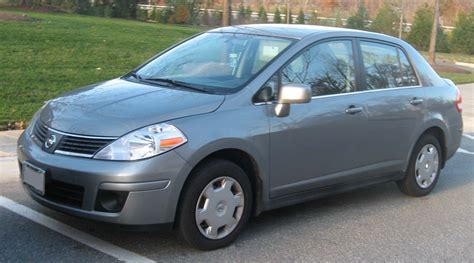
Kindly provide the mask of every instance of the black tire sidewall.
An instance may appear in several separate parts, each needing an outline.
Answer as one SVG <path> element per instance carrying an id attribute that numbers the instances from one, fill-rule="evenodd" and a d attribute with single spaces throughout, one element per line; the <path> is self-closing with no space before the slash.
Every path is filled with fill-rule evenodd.
<path id="1" fill-rule="evenodd" d="M 418 141 L 411 155 L 410 162 L 405 178 L 398 183 L 403 192 L 413 196 L 423 196 L 429 194 L 433 189 L 436 185 L 440 175 L 442 165 L 443 155 L 440 144 L 437 138 L 430 134 L 426 134 Z M 439 161 L 439 165 L 437 173 L 435 178 L 432 184 L 427 188 L 421 188 L 416 181 L 416 163 L 418 155 L 423 147 L 429 144 L 434 145 L 438 151 Z"/>
<path id="2" fill-rule="evenodd" d="M 227 160 L 213 159 L 200 166 L 190 175 L 191 177 L 185 185 L 183 191 L 178 214 L 178 228 L 180 236 L 183 239 L 189 244 L 194 247 L 201 250 L 211 250 L 227 246 L 234 241 L 245 226 L 250 216 L 252 208 L 252 189 L 249 178 L 243 170 L 236 164 Z M 197 226 L 195 220 L 195 210 L 198 199 L 203 189 L 214 179 L 223 176 L 228 176 L 238 181 L 242 188 L 244 195 L 244 210 L 240 221 L 234 230 L 227 236 L 221 239 L 213 240 L 209 239 L 202 235 Z"/>

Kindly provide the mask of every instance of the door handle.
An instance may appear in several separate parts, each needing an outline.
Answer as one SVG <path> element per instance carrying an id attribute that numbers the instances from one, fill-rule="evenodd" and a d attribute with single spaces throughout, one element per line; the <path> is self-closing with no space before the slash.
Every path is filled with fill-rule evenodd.
<path id="1" fill-rule="evenodd" d="M 423 103 L 423 99 L 419 98 L 416 98 L 416 97 L 412 99 L 408 102 L 413 105 L 418 105 Z"/>
<path id="2" fill-rule="evenodd" d="M 345 113 L 348 114 L 355 114 L 360 112 L 364 109 L 361 107 L 357 107 L 352 105 L 350 106 L 349 107 L 345 109 Z"/>

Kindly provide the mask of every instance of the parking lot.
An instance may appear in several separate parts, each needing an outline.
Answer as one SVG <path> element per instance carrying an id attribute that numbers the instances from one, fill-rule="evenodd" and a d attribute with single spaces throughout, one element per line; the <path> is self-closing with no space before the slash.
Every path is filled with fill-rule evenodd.
<path id="1" fill-rule="evenodd" d="M 434 191 L 426 197 L 414 198 L 403 195 L 393 183 L 382 184 L 359 190 L 264 213 L 251 221 L 248 227 L 236 242 L 227 248 L 208 252 L 192 250 L 177 239 L 173 233 L 156 231 L 140 232 L 127 231 L 114 226 L 71 217 L 43 207 L 31 200 L 23 190 L 19 180 L 14 144 L 19 131 L 3 132 L 0 138 L 0 261 L 194 261 L 247 261 L 256 262 L 279 261 L 399 261 L 412 262 L 425 261 L 474 262 L 474 84 L 460 85 L 463 97 L 464 133 L 461 148 L 445 167 Z"/>

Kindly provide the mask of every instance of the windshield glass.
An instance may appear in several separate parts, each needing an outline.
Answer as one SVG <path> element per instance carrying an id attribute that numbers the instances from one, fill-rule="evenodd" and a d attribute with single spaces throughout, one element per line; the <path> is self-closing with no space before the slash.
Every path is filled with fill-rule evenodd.
<path id="1" fill-rule="evenodd" d="M 181 44 L 156 58 L 148 63 L 137 71 L 135 75 L 144 80 L 172 80 L 203 87 L 210 88 L 214 91 L 227 93 L 234 89 L 237 89 L 247 82 L 266 65 L 292 43 L 292 40 L 281 38 L 253 35 L 229 33 L 205 33 Z"/>

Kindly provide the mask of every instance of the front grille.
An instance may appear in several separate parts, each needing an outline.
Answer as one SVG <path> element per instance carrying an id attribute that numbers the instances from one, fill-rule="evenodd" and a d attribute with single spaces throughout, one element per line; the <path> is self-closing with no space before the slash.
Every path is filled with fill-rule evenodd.
<path id="1" fill-rule="evenodd" d="M 51 201 L 73 207 L 81 208 L 82 207 L 84 192 L 84 188 L 81 186 L 66 183 L 54 180 L 49 180 L 45 186 L 45 198 Z"/>
<path id="2" fill-rule="evenodd" d="M 57 150 L 70 153 L 74 153 L 84 155 L 94 155 L 98 151 L 111 142 L 114 139 L 96 139 L 71 136 L 64 136 L 56 149 Z"/>
<path id="3" fill-rule="evenodd" d="M 37 121 L 33 129 L 33 133 L 37 140 L 37 141 L 39 144 L 40 145 L 44 144 L 48 130 L 48 128 L 43 124 L 39 121 Z"/>
<path id="4" fill-rule="evenodd" d="M 54 153 L 82 157 L 91 157 L 104 147 L 113 141 L 116 138 L 108 137 L 98 137 L 88 136 L 69 134 L 62 132 L 49 128 L 44 124 L 40 121 L 37 121 L 33 128 L 33 134 L 37 143 L 42 148 L 49 133 L 50 134 L 55 134 L 59 139 L 57 145 L 50 150 L 54 150 Z"/>

